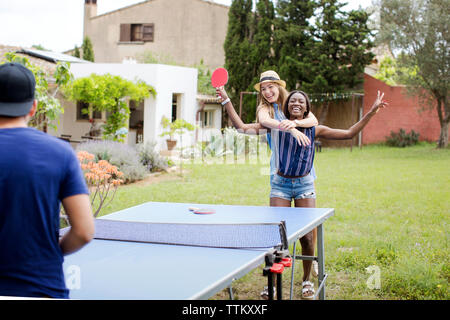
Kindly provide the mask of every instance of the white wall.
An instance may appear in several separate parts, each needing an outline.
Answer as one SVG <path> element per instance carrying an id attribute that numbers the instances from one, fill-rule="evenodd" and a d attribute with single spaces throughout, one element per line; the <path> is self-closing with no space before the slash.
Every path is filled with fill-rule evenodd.
<path id="1" fill-rule="evenodd" d="M 197 84 L 197 69 L 182 67 L 157 64 L 125 64 L 93 63 L 91 64 L 71 64 L 71 71 L 75 78 L 86 77 L 93 73 L 98 74 L 104 74 L 109 73 L 113 75 L 117 75 L 132 81 L 139 79 L 154 87 L 156 91 L 156 98 L 150 97 L 144 100 L 144 143 L 148 141 L 156 141 L 157 145 L 161 150 L 166 149 L 165 138 L 159 136 L 162 132 L 161 120 L 164 115 L 170 119 L 172 110 L 172 94 L 174 93 L 183 95 L 179 102 L 181 105 L 181 117 L 190 123 L 195 124 Z M 59 133 L 73 134 L 73 140 L 78 138 L 78 133 L 82 135 L 89 130 L 89 123 L 78 123 L 76 120 L 76 107 L 72 104 L 66 104 L 70 110 L 66 110 L 60 125 Z M 194 135 L 191 131 L 183 136 L 183 146 L 189 145 L 194 142 Z"/>

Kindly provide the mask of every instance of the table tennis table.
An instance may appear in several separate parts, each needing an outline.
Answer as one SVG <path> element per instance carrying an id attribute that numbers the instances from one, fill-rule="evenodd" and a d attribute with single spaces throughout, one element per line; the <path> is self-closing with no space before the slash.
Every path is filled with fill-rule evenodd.
<path id="1" fill-rule="evenodd" d="M 233 281 L 243 276 L 264 263 L 267 254 L 272 248 L 222 248 L 109 240 L 95 239 L 75 253 L 65 256 L 63 267 L 71 299 L 94 300 L 170 300 L 207 299 L 224 289 L 231 287 Z M 126 209 L 98 218 L 118 221 L 154 223 L 219 224 L 274 223 L 285 222 L 287 239 L 290 244 L 317 227 L 317 257 L 305 257 L 317 260 L 319 265 L 319 286 L 316 290 L 320 299 L 325 299 L 325 284 L 323 222 L 334 214 L 334 209 L 326 208 L 292 208 L 257 206 L 200 204 L 183 203 L 147 202 L 143 204 Z M 196 214 L 191 211 L 192 207 L 212 209 L 214 214 Z M 291 281 L 291 299 L 292 297 L 292 279 Z"/>

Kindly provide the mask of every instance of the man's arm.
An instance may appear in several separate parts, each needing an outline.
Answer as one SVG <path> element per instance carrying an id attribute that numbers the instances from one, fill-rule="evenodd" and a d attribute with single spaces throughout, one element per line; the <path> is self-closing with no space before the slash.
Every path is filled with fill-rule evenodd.
<path id="1" fill-rule="evenodd" d="M 64 209 L 68 217 L 71 227 L 69 231 L 60 239 L 59 244 L 64 255 L 72 253 L 78 250 L 91 241 L 94 235 L 94 220 L 88 194 L 80 194 L 78 195 L 70 196 L 63 199 L 62 202 Z"/>

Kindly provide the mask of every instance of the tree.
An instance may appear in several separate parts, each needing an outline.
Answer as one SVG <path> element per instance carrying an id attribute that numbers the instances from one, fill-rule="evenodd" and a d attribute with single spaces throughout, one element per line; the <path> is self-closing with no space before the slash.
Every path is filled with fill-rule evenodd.
<path id="1" fill-rule="evenodd" d="M 128 122 L 130 111 L 127 103 L 127 99 L 139 102 L 150 95 L 156 96 L 154 88 L 139 80 L 135 82 L 130 81 L 118 76 L 114 76 L 110 74 L 101 75 L 91 74 L 90 76 L 76 79 L 72 85 L 65 87 L 64 91 L 68 99 L 74 101 L 81 101 L 89 104 L 94 110 L 103 111 L 108 111 L 110 114 L 103 128 L 103 135 L 105 139 L 123 142 L 128 130 Z"/>
<path id="2" fill-rule="evenodd" d="M 382 60 L 380 62 L 380 66 L 377 72 L 374 76 L 377 79 L 384 82 L 389 85 L 393 86 L 397 85 L 396 75 L 397 73 L 396 68 L 397 68 L 395 59 L 392 57 L 388 56 L 384 56 Z"/>
<path id="3" fill-rule="evenodd" d="M 319 101 L 323 102 L 319 116 L 319 123 L 323 123 L 327 116 L 330 99 L 335 99 L 336 95 L 340 96 L 345 92 L 351 90 L 363 81 L 363 74 L 365 66 L 371 63 L 374 56 L 370 50 L 374 45 L 370 38 L 372 34 L 367 24 L 369 16 L 364 10 L 354 10 L 347 12 L 342 10 L 343 4 L 336 0 L 317 0 L 312 8 L 314 8 L 315 25 L 310 27 L 311 37 L 304 36 L 304 47 L 298 47 L 299 52 L 296 58 L 291 57 L 286 61 L 291 63 L 284 67 L 291 71 L 291 75 L 298 78 L 301 89 L 313 95 L 320 95 Z M 306 31 L 303 35 L 309 35 Z M 291 84 L 294 81 L 290 79 Z"/>
<path id="4" fill-rule="evenodd" d="M 33 64 L 25 57 L 16 55 L 15 53 L 9 52 L 5 54 L 6 62 L 15 62 L 20 63 L 32 71 L 35 77 L 36 82 L 35 95 L 35 99 L 38 101 L 36 115 L 30 120 L 29 124 L 34 127 L 47 133 L 47 128 L 50 127 L 56 130 L 57 126 L 55 123 L 59 121 L 59 117 L 64 111 L 64 110 L 56 96 L 61 87 L 68 85 L 73 81 L 73 76 L 70 72 L 70 64 L 66 62 L 58 62 L 55 71 L 53 75 L 46 74 L 42 68 Z M 49 85 L 49 83 L 55 82 Z"/>
<path id="5" fill-rule="evenodd" d="M 229 78 L 227 86 L 232 101 L 234 105 L 239 105 L 240 92 L 246 90 L 252 82 L 254 78 L 255 66 L 250 63 L 249 58 L 252 52 L 251 43 L 251 35 L 252 15 L 252 0 L 233 0 L 229 10 L 229 20 L 226 38 L 224 43 L 225 59 L 225 68 L 228 70 Z"/>
<path id="6" fill-rule="evenodd" d="M 366 65 L 370 64 L 374 56 L 370 51 L 374 43 L 370 40 L 371 30 L 367 27 L 368 15 L 365 11 L 353 10 L 349 12 L 345 12 L 341 10 L 343 5 L 336 0 L 321 0 L 318 5 L 319 13 L 315 15 L 317 19 L 313 34 L 314 41 L 310 54 L 317 59 L 310 70 L 309 77 L 309 81 L 304 81 L 302 85 L 306 91 L 313 93 L 334 92 L 342 92 L 349 88 L 353 88 L 363 81 L 362 75 Z"/>
<path id="7" fill-rule="evenodd" d="M 83 59 L 89 61 L 94 62 L 94 55 L 93 46 L 91 41 L 89 37 L 86 36 L 83 41 L 82 48 L 83 55 Z"/>
<path id="8" fill-rule="evenodd" d="M 450 36 L 448 24 L 450 20 L 450 0 L 380 0 L 380 28 L 378 36 L 378 41 L 389 44 L 391 51 L 396 53 L 398 65 L 410 70 L 416 70 L 406 77 L 402 77 L 403 83 L 409 86 L 411 94 L 419 95 L 430 108 L 436 108 L 441 128 L 438 144 L 438 148 L 448 147 L 448 136 L 450 117 L 450 107 L 448 99 L 449 94 L 450 62 L 449 48 Z"/>
<path id="9" fill-rule="evenodd" d="M 79 46 L 75 46 L 74 52 L 73 55 L 74 57 L 81 58 L 80 51 L 78 47 Z"/>
<path id="10" fill-rule="evenodd" d="M 275 12 L 274 6 L 271 0 L 259 0 L 256 4 L 256 9 L 253 20 L 253 27 L 254 33 L 251 40 L 252 44 L 252 52 L 250 57 L 251 63 L 254 67 L 253 74 L 256 78 L 254 80 L 259 80 L 259 74 L 275 64 L 275 57 L 273 49 L 273 39 Z"/>
<path id="11" fill-rule="evenodd" d="M 318 5 L 312 1 L 296 0 L 279 0 L 276 7 L 277 13 L 277 18 L 275 19 L 274 46 L 274 51 L 277 61 L 279 61 L 278 68 L 279 75 L 286 81 L 288 88 L 297 88 L 301 83 L 309 80 L 308 69 L 310 64 L 314 64 L 310 59 L 314 56 L 309 52 L 312 47 L 312 29 L 310 23 L 312 17 L 317 6 Z"/>
<path id="12" fill-rule="evenodd" d="M 212 74 L 208 67 L 204 64 L 203 59 L 202 59 L 199 64 L 196 64 L 191 67 L 198 69 L 197 80 L 197 91 L 200 93 L 210 95 L 215 95 L 215 90 L 211 85 L 211 76 Z"/>
<path id="13" fill-rule="evenodd" d="M 247 77 L 248 82 L 245 86 L 240 88 L 237 92 L 240 93 L 241 91 L 250 92 L 254 91 L 253 85 L 259 81 L 260 73 L 266 70 L 273 69 L 276 63 L 273 48 L 273 34 L 274 30 L 273 26 L 275 15 L 275 10 L 272 0 L 258 0 L 256 3 L 256 10 L 249 20 L 249 30 L 248 45 L 248 55 L 245 61 L 247 65 Z M 256 99 L 254 95 L 243 95 L 242 121 L 249 123 L 255 121 L 256 117 Z"/>
<path id="14" fill-rule="evenodd" d="M 311 94 L 332 93 L 343 93 L 362 83 L 364 67 L 372 62 L 373 56 L 370 50 L 373 46 L 371 30 L 367 26 L 369 14 L 361 10 L 346 12 L 341 9 L 345 5 L 336 0 L 277 0 L 275 13 L 272 0 L 257 0 L 255 13 L 251 12 L 251 1 L 234 0 L 229 10 L 229 23 L 225 45 L 225 66 L 229 71 L 230 76 L 228 87 L 234 104 L 237 105 L 240 91 L 249 90 L 253 91 L 252 84 L 258 81 L 258 77 L 261 72 L 270 68 L 276 70 L 287 83 L 288 88 L 300 88 Z M 327 105 L 325 100 L 322 116 L 326 117 Z M 248 122 L 249 118 L 243 114 L 244 121 Z M 252 110 L 247 105 L 246 110 Z"/>

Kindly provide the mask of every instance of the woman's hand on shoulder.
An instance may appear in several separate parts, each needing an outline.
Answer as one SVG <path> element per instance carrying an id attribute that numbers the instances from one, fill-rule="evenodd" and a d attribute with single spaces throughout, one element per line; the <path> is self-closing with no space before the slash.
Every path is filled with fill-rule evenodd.
<path id="1" fill-rule="evenodd" d="M 280 130 L 287 131 L 288 131 L 295 128 L 296 127 L 296 123 L 294 121 L 288 120 L 286 119 L 281 121 L 279 126 Z"/>

